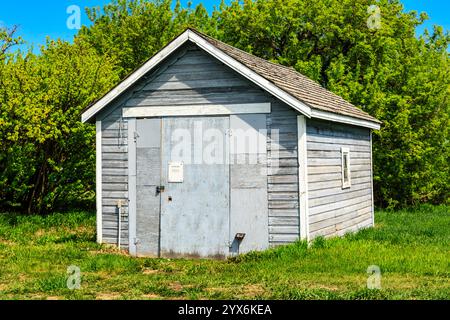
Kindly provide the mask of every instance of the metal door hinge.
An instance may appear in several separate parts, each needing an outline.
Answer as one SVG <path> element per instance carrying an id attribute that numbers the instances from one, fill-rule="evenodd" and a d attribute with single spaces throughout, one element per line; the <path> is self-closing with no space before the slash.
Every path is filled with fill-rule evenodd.
<path id="1" fill-rule="evenodd" d="M 134 141 L 136 144 L 137 141 L 138 136 L 139 138 L 139 134 L 136 132 L 134 132 Z"/>
<path id="2" fill-rule="evenodd" d="M 140 243 L 140 239 L 136 238 L 134 238 L 134 240 L 133 240 L 135 245 L 139 244 Z"/>

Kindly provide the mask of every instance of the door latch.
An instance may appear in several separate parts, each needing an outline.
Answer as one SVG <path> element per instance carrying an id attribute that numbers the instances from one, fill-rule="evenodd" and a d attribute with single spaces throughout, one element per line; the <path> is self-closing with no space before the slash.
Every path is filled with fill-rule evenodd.
<path id="1" fill-rule="evenodd" d="M 165 186 L 157 186 L 156 189 L 156 193 L 159 194 L 164 192 L 165 190 Z"/>

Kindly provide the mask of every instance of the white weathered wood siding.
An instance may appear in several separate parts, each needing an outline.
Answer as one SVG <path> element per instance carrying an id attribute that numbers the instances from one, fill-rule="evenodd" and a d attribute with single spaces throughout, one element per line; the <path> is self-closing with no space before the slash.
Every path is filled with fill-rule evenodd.
<path id="1" fill-rule="evenodd" d="M 120 110 L 116 110 L 102 118 L 102 216 L 103 232 L 102 239 L 103 243 L 118 244 L 118 226 L 119 222 L 118 217 L 118 201 L 122 201 L 122 209 L 123 217 L 121 227 L 122 231 L 121 238 L 121 247 L 128 248 L 128 222 L 127 218 L 128 208 L 128 170 L 127 151 L 128 123 L 125 121 L 121 121 Z"/>
<path id="2" fill-rule="evenodd" d="M 315 120 L 307 120 L 307 140 L 308 182 L 309 225 L 310 239 L 319 236 L 331 236 L 340 235 L 373 225 L 373 219 L 371 152 L 370 129 Z M 351 181 L 351 188 L 342 189 L 341 162 L 341 147 L 347 147 L 350 151 Z"/>
<path id="3" fill-rule="evenodd" d="M 297 151 L 298 147 L 297 130 L 297 117 L 298 113 L 288 106 L 281 102 L 274 100 L 272 104 L 272 112 L 268 116 L 268 183 L 269 225 L 269 244 L 272 246 L 284 244 L 296 241 L 299 237 L 299 213 L 298 164 Z"/>
<path id="4" fill-rule="evenodd" d="M 272 102 L 272 114 L 267 114 L 268 144 L 268 156 L 269 174 L 268 178 L 269 240 L 271 245 L 287 243 L 297 240 L 299 236 L 298 179 L 296 111 L 274 98 L 230 69 L 192 45 L 181 48 L 155 70 L 126 92 L 96 117 L 102 121 L 102 175 L 103 243 L 117 244 L 118 235 L 118 219 L 117 200 L 123 200 L 125 216 L 122 225 L 122 243 L 125 248 L 128 244 L 128 222 L 127 218 L 128 208 L 128 162 L 127 146 L 128 128 L 127 120 L 122 117 L 123 107 L 180 106 L 184 105 L 231 104 L 240 104 L 266 102 Z M 270 129 L 278 129 L 280 133 L 280 142 L 271 144 Z M 276 154 L 280 155 L 280 167 L 276 172 L 272 167 L 276 160 Z"/>

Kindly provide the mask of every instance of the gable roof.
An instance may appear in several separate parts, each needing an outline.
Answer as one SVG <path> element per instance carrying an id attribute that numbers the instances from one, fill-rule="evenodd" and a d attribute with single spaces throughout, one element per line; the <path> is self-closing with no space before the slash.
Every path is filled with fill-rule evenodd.
<path id="1" fill-rule="evenodd" d="M 301 113 L 308 117 L 316 118 L 350 124 L 379 130 L 381 122 L 337 95 L 327 90 L 312 80 L 301 74 L 292 68 L 269 62 L 212 38 L 192 29 L 188 29 L 172 41 L 104 96 L 85 110 L 82 115 L 82 121 L 87 122 L 96 114 L 142 77 L 156 66 L 182 45 L 189 40 L 211 55 L 249 80 Z"/>

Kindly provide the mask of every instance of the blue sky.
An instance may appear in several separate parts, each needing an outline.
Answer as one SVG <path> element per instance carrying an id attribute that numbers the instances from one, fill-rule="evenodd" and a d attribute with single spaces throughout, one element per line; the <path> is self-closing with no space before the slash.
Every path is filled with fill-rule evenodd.
<path id="1" fill-rule="evenodd" d="M 45 43 L 46 36 L 56 39 L 59 38 L 71 40 L 76 31 L 68 29 L 66 25 L 66 21 L 69 15 L 66 12 L 67 7 L 71 5 L 77 5 L 82 8 L 83 16 L 82 14 L 81 24 L 88 24 L 88 20 L 84 13 L 84 7 L 102 6 L 110 1 L 108 0 L 48 0 L 44 1 L 28 0 L 9 1 L 5 0 L 1 0 L 0 11 L 0 24 L 9 26 L 14 25 L 20 25 L 20 34 L 29 44 L 33 44 L 36 52 L 40 45 Z M 431 29 L 433 24 L 442 25 L 446 30 L 450 30 L 450 0 L 403 0 L 406 10 L 426 11 L 431 18 L 417 31 L 421 33 L 425 27 Z M 210 12 L 214 5 L 219 5 L 221 0 L 192 0 L 193 6 L 202 3 Z M 188 0 L 182 0 L 182 5 L 186 6 Z"/>

